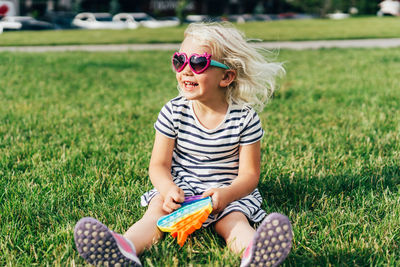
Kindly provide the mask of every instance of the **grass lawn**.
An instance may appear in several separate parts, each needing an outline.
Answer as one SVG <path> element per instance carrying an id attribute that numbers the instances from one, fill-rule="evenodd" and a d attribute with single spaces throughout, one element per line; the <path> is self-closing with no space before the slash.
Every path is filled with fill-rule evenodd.
<path id="1" fill-rule="evenodd" d="M 303 20 L 290 20 L 263 22 L 254 22 L 236 25 L 245 32 L 247 37 L 268 41 L 307 40 L 355 39 L 376 38 L 391 38 L 400 37 L 400 19 L 391 17 L 377 18 L 379 17 L 360 17 L 341 20 L 329 20 L 325 19 Z M 0 37 L 0 46 L 43 45 L 95 44 L 147 43 L 159 43 L 168 42 L 177 43 L 181 42 L 186 25 L 183 26 L 159 29 L 151 29 L 141 28 L 134 30 L 75 30 L 34 32 L 30 31 L 20 32 L 4 32 Z"/>
<path id="2" fill-rule="evenodd" d="M 162 105 L 177 94 L 174 75 L 170 67 L 170 52 L 146 51 L 148 52 L 92 53 L 76 52 L 35 54 L 21 53 L 0 53 L 0 266 L 59 266 L 84 265 L 77 253 L 73 241 L 73 226 L 83 216 L 94 216 L 118 232 L 123 232 L 145 212 L 138 202 L 141 194 L 152 187 L 147 176 L 147 171 L 154 133 L 153 124 Z M 286 62 L 287 75 L 275 97 L 260 115 L 266 134 L 262 142 L 262 168 L 259 188 L 264 198 L 263 207 L 267 212 L 280 212 L 289 215 L 294 227 L 294 240 L 293 249 L 284 265 L 291 266 L 395 266 L 400 264 L 399 248 L 400 244 L 400 99 L 399 88 L 400 66 L 400 49 L 324 49 L 309 51 L 281 51 L 278 60 Z M 196 232 L 181 250 L 169 235 L 141 256 L 144 266 L 181 266 L 185 265 L 226 266 L 237 266 L 240 258 L 233 256 L 211 229 L 203 229 Z M 152 62 L 159 64 L 156 72 Z"/>

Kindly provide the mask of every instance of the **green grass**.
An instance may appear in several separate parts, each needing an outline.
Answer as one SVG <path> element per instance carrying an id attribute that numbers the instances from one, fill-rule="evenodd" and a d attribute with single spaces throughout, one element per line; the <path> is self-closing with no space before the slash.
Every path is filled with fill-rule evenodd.
<path id="1" fill-rule="evenodd" d="M 276 41 L 317 40 L 345 39 L 386 38 L 391 38 L 400 37 L 400 19 L 391 17 L 377 18 L 379 17 L 359 17 L 342 20 L 329 20 L 325 19 L 303 20 L 292 20 L 261 22 L 254 22 L 237 25 L 239 29 L 243 30 L 249 38 L 260 39 L 266 41 Z M 159 29 L 151 29 L 141 28 L 134 30 L 95 30 L 91 31 L 81 30 L 50 31 L 40 32 L 4 32 L 0 37 L 0 46 L 46 45 L 94 44 L 149 43 L 162 43 L 166 42 L 179 43 L 183 39 L 184 26 Z"/>
<path id="2" fill-rule="evenodd" d="M 151 187 L 147 172 L 154 134 L 153 124 L 162 105 L 177 94 L 174 77 L 170 67 L 170 52 L 92 53 L 75 52 L 34 54 L 22 53 L 0 53 L 0 266 L 59 266 L 84 265 L 73 244 L 73 226 L 82 216 L 95 216 L 117 232 L 123 232 L 144 214 L 145 209 L 139 206 L 139 196 Z M 280 212 L 289 215 L 294 227 L 294 248 L 286 262 L 286 266 L 394 266 L 399 265 L 400 226 L 400 95 L 398 91 L 400 72 L 400 49 L 327 49 L 310 51 L 281 51 L 278 60 L 286 62 L 287 75 L 271 103 L 260 114 L 266 134 L 262 142 L 262 168 L 259 188 L 264 198 L 263 207 L 267 212 Z M 213 233 L 212 229 L 203 229 L 196 232 L 182 250 L 169 235 L 141 257 L 145 266 L 172 266 L 195 265 L 216 266 L 237 266 L 240 260 L 226 249 L 223 241 Z M 156 71 L 153 64 L 156 60 L 160 64 Z"/>

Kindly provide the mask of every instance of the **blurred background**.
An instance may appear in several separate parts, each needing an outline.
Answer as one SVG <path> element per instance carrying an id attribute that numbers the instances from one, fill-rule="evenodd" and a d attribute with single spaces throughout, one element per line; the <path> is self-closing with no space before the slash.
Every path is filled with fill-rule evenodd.
<path id="1" fill-rule="evenodd" d="M 43 16 L 49 12 L 65 11 L 72 12 L 81 12 L 85 11 L 96 12 L 147 12 L 156 15 L 174 15 L 179 5 L 184 4 L 187 12 L 191 13 L 216 15 L 247 13 L 267 13 L 278 14 L 284 12 L 292 12 L 309 13 L 322 16 L 328 13 L 339 10 L 343 12 L 347 12 L 353 7 L 357 8 L 360 14 L 373 14 L 377 12 L 378 8 L 379 0 L 191 0 L 184 1 L 180 0 L 13 0 L 11 1 L 0 1 L 1 2 L 11 2 L 15 7 L 17 15 L 23 15 L 32 14 L 38 16 Z"/>
<path id="2" fill-rule="evenodd" d="M 184 22 L 189 22 L 205 20 L 226 20 L 237 22 L 264 20 L 296 19 L 320 17 L 343 18 L 350 16 L 371 15 L 379 14 L 381 0 L 11 0 L 7 1 L 0 1 L 0 18 L 8 17 L 10 22 L 23 21 L 32 18 L 43 21 L 40 28 L 38 22 L 35 29 L 64 28 L 73 28 L 80 27 L 71 23 L 79 12 L 102 13 L 95 15 L 97 20 L 112 20 L 112 16 L 121 13 L 142 13 L 130 16 L 130 20 L 166 20 Z M 398 1 L 386 0 L 385 2 L 398 5 Z M 398 15 L 398 9 L 391 15 Z M 29 29 L 28 23 L 25 23 L 25 29 Z M 81 18 L 81 20 L 90 20 L 90 18 Z M 50 23 L 45 26 L 44 22 Z M 22 16 L 25 18 L 17 18 Z M 31 26 L 35 23 L 31 22 Z"/>

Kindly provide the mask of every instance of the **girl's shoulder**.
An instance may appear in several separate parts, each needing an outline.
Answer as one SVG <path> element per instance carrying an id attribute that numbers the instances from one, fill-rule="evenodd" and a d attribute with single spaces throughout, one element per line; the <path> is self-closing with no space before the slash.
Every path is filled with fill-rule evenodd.
<path id="1" fill-rule="evenodd" d="M 174 113 L 179 112 L 177 113 L 185 112 L 185 113 L 189 111 L 190 107 L 189 101 L 185 98 L 181 96 L 177 96 L 166 103 L 164 107 L 165 108 L 169 109 L 171 113 Z"/>
<path id="2" fill-rule="evenodd" d="M 234 102 L 231 105 L 230 112 L 232 113 L 236 113 L 242 115 L 243 117 L 252 116 L 256 115 L 257 113 L 254 108 L 253 108 L 249 105 L 241 105 Z"/>
<path id="3" fill-rule="evenodd" d="M 178 96 L 174 98 L 169 101 L 168 103 L 170 103 L 174 105 L 186 105 L 184 104 L 188 105 L 189 103 L 189 101 L 185 98 L 182 96 Z"/>
<path id="4" fill-rule="evenodd" d="M 243 128 L 244 128 L 258 124 L 260 124 L 260 118 L 258 114 L 254 108 L 249 105 L 238 105 L 233 103 L 231 107 L 230 113 L 231 121 L 233 117 Z"/>

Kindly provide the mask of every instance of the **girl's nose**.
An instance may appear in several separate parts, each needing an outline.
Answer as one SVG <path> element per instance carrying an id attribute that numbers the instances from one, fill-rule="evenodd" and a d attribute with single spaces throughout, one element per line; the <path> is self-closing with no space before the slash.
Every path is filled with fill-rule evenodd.
<path id="1" fill-rule="evenodd" d="M 190 63 L 186 64 L 184 68 L 181 72 L 183 73 L 181 74 L 188 75 L 193 75 L 193 73 L 189 65 L 189 64 Z"/>

